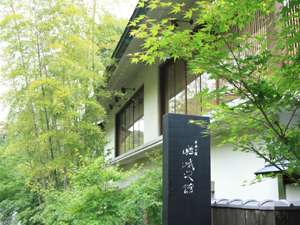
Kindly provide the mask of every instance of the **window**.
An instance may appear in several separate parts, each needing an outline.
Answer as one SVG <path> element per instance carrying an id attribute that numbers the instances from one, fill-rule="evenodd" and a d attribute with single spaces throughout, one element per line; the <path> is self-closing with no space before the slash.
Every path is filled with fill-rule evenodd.
<path id="1" fill-rule="evenodd" d="M 298 54 L 299 50 L 300 43 L 299 42 L 299 38 L 296 38 L 298 34 L 299 36 L 300 26 L 300 19 L 299 14 L 300 6 L 298 2 L 296 1 L 286 0 L 285 3 L 286 8 L 286 12 L 289 17 L 288 21 L 286 21 L 285 28 L 289 30 L 289 37 L 293 37 L 294 41 L 292 41 L 289 43 L 287 44 L 289 45 L 288 48 L 289 54 L 295 56 Z"/>
<path id="2" fill-rule="evenodd" d="M 144 142 L 144 91 L 142 87 L 129 101 L 124 107 L 117 115 L 116 122 L 116 143 L 117 155 L 125 154 L 126 152 L 143 144 Z"/>
<path id="3" fill-rule="evenodd" d="M 164 64 L 161 68 L 161 114 L 163 115 L 166 113 L 189 114 L 199 115 L 208 110 L 205 110 L 203 104 L 201 104 L 201 98 L 197 95 L 204 89 L 214 90 L 217 86 L 217 81 L 209 79 L 207 72 L 201 75 L 195 75 L 191 74 L 187 71 L 187 67 L 184 61 L 178 60 L 180 61 L 170 61 Z"/>

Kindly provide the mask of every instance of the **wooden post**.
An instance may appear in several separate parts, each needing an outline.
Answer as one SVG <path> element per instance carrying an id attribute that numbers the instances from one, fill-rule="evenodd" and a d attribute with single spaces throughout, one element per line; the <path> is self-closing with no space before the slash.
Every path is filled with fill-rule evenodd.
<path id="1" fill-rule="evenodd" d="M 278 184 L 278 191 L 279 199 L 286 199 L 286 191 L 284 181 L 283 175 L 281 174 L 277 176 Z"/>

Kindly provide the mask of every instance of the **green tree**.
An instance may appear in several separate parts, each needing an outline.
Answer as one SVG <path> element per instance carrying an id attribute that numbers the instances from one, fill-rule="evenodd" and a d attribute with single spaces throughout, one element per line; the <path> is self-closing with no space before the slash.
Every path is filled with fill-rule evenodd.
<path id="1" fill-rule="evenodd" d="M 143 169 L 143 175 L 141 176 L 126 189 L 125 188 L 124 193 L 125 197 L 122 204 L 121 213 L 125 219 L 126 224 L 139 225 L 139 224 L 156 225 L 162 225 L 162 201 L 163 197 L 162 184 L 162 158 L 155 156 L 150 156 L 148 160 L 152 159 L 153 167 L 149 169 Z"/>
<path id="2" fill-rule="evenodd" d="M 106 14 L 99 16 L 95 9 L 91 15 L 83 1 L 60 0 L 24 1 L 5 0 L 0 3 L 2 13 L 0 23 L 0 40 L 2 44 L 4 53 L 1 65 L 1 77 L 10 84 L 10 90 L 5 97 L 6 102 L 9 106 L 10 110 L 7 123 L 7 143 L 1 152 L 0 163 L 1 170 L 0 177 L 0 211 L 3 221 L 16 215 L 16 223 L 29 224 L 63 224 L 68 215 L 59 217 L 57 210 L 53 210 L 51 216 L 49 208 L 58 209 L 61 203 L 73 200 L 69 208 L 82 207 L 84 206 L 71 197 L 88 196 L 86 201 L 101 197 L 101 192 L 93 192 L 97 188 L 83 185 L 79 188 L 76 182 L 70 179 L 86 171 L 93 180 L 96 176 L 105 179 L 105 170 L 101 170 L 104 162 L 100 160 L 103 156 L 103 148 L 106 141 L 104 131 L 97 126 L 98 121 L 105 119 L 106 115 L 105 111 L 101 104 L 97 101 L 97 97 L 108 94 L 104 89 L 106 81 L 104 76 L 105 68 L 117 38 L 121 33 L 125 21 L 115 19 L 111 16 Z M 96 174 L 96 163 L 100 163 L 99 170 Z M 86 162 L 92 165 L 88 172 Z M 96 204 L 93 209 L 94 214 L 98 209 Z M 74 219 L 77 212 L 74 208 Z M 84 214 L 80 214 L 83 221 Z M 81 224 L 94 224 L 83 222 Z M 49 216 L 49 221 L 45 216 Z"/>
<path id="3" fill-rule="evenodd" d="M 23 224 L 30 224 L 32 225 L 37 224 L 34 218 L 38 215 L 39 195 L 33 192 L 26 186 L 25 182 L 26 178 L 16 172 L 17 164 L 19 160 L 13 159 L 10 157 L 3 155 L 1 150 L 0 157 L 0 223 L 7 224 L 17 224 L 19 221 Z"/>
<path id="4" fill-rule="evenodd" d="M 169 12 L 165 18 L 157 20 L 144 15 L 139 17 L 131 24 L 136 28 L 131 34 L 136 38 L 143 40 L 142 50 L 132 55 L 133 63 L 142 62 L 151 64 L 157 61 L 163 61 L 167 59 L 182 59 L 188 62 L 190 69 L 196 74 L 208 73 L 211 78 L 225 84 L 216 91 L 204 90 L 200 96 L 209 102 L 209 98 L 218 98 L 221 104 L 208 106 L 212 112 L 213 122 L 210 127 L 213 134 L 220 144 L 232 144 L 236 149 L 248 152 L 253 152 L 294 180 L 298 180 L 300 173 L 300 131 L 299 110 L 300 106 L 299 95 L 300 84 L 299 49 L 299 0 L 281 1 L 266 0 L 262 1 L 254 0 L 223 0 L 219 1 L 197 0 L 191 6 L 183 2 L 155 1 L 142 1 L 139 7 L 146 7 L 152 10 L 165 9 Z M 238 100 L 229 104 L 227 100 L 231 96 Z M 260 28 L 252 32 L 254 24 Z M 287 166 L 287 171 L 283 170 Z"/>
<path id="5" fill-rule="evenodd" d="M 36 224 L 34 220 L 40 200 L 38 194 L 33 192 L 27 187 L 25 183 L 26 179 L 21 174 L 17 172 L 16 168 L 21 160 L 15 157 L 11 157 L 5 154 L 5 149 L 7 145 L 6 138 L 6 133 L 5 124 L 1 124 L 0 129 L 0 191 L 0 224 L 16 224 L 20 221 L 24 224 Z"/>
<path id="6" fill-rule="evenodd" d="M 94 87 L 104 82 L 103 74 L 104 66 L 101 62 L 101 58 L 96 56 L 96 51 L 91 51 L 94 47 L 92 29 L 94 22 L 88 17 L 84 6 L 78 1 L 44 1 L 36 2 L 33 7 L 29 2 L 21 2 L 7 1 L 7 6 L 10 10 L 1 22 L 2 38 L 6 45 L 5 65 L 2 72 L 13 87 L 8 96 L 8 101 L 11 111 L 9 115 L 8 140 L 8 150 L 17 154 L 22 154 L 24 158 L 23 169 L 32 183 L 44 188 L 51 186 L 67 188 L 68 174 L 72 168 L 80 166 L 80 157 L 93 157 L 101 155 L 105 140 L 103 132 L 97 127 L 96 122 L 105 116 L 104 108 L 95 100 Z"/>
<path id="7" fill-rule="evenodd" d="M 88 224 L 99 225 L 103 224 L 112 225 L 122 224 L 123 219 L 120 214 L 120 210 L 124 199 L 124 195 L 117 185 L 125 177 L 124 173 L 115 167 L 106 166 L 102 158 L 96 159 L 98 160 L 86 161 L 84 166 L 79 170 L 74 173 L 71 179 L 72 189 L 64 192 L 56 191 L 47 191 L 45 194 L 45 201 L 42 216 L 44 224 L 53 224 L 84 225 Z"/>
<path id="8" fill-rule="evenodd" d="M 147 170 L 143 170 L 143 175 L 139 174 L 140 168 L 125 172 L 114 166 L 105 165 L 104 160 L 100 158 L 99 159 L 85 162 L 85 166 L 75 172 L 71 178 L 71 184 L 72 188 L 64 192 L 56 191 L 48 191 L 45 194 L 45 201 L 42 216 L 44 224 L 55 225 L 61 224 L 76 225 L 126 225 L 124 224 L 137 225 L 142 224 L 147 221 L 145 224 L 153 225 L 157 225 L 161 224 L 162 200 L 161 159 L 155 161 L 156 167 Z M 138 173 L 139 178 L 135 178 Z"/>

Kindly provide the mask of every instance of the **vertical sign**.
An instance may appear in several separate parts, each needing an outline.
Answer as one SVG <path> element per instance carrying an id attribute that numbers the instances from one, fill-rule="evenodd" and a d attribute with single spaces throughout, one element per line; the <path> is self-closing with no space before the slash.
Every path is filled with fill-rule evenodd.
<path id="1" fill-rule="evenodd" d="M 163 217 L 163 221 L 164 225 L 211 225 L 211 206 L 210 183 L 210 138 L 205 127 L 189 123 L 192 120 L 199 120 L 207 124 L 209 123 L 209 118 L 205 117 L 171 114 L 165 114 L 163 121 L 163 130 L 164 134 L 163 147 L 163 189 L 164 194 Z"/>

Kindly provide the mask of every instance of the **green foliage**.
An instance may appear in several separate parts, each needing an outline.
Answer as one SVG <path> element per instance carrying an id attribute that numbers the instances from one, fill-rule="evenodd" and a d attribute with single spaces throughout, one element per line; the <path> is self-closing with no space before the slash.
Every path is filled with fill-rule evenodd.
<path id="1" fill-rule="evenodd" d="M 125 172 L 114 166 L 113 167 L 107 166 L 102 158 L 85 161 L 80 169 L 76 170 L 70 179 L 70 188 L 65 191 L 60 191 L 52 189 L 43 190 L 38 193 L 34 193 L 27 185 L 23 183 L 25 179 L 14 169 L 16 160 L 1 154 L 0 163 L 0 209 L 0 221 L 10 224 L 16 224 L 20 221 L 22 224 L 73 225 L 109 225 L 142 224 L 147 220 L 147 224 L 154 225 L 162 224 L 161 218 L 162 204 L 162 189 L 161 158 L 155 159 L 153 168 L 146 168 L 140 167 L 129 172 Z M 134 173 L 137 178 L 132 180 Z"/>
<path id="2" fill-rule="evenodd" d="M 110 15 L 104 13 L 98 18 L 96 12 L 96 3 L 92 10 L 88 10 L 82 1 L 60 0 L 41 0 L 33 3 L 26 1 L 3 0 L 0 4 L 1 8 L 6 9 L 0 20 L 0 39 L 4 47 L 4 60 L 1 64 L 2 78 L 12 85 L 5 99 L 10 108 L 6 131 L 1 130 L 0 179 L 0 223 L 8 224 L 41 225 L 110 225 L 141 224 L 145 219 L 151 224 L 161 224 L 161 176 L 160 165 L 155 170 L 147 171 L 136 181 L 130 181 L 137 171 L 126 172 L 106 164 L 103 158 L 103 151 L 106 141 L 104 131 L 97 126 L 97 122 L 106 118 L 106 112 L 98 100 L 109 95 L 105 89 L 106 79 L 104 75 L 106 66 L 110 64 L 110 56 L 124 28 L 124 20 L 117 20 Z M 8 137 L 2 140 L 2 132 Z M 90 17 L 89 11 L 94 11 Z"/>
<path id="3" fill-rule="evenodd" d="M 92 30 L 94 23 L 88 15 L 85 6 L 79 1 L 45 1 L 38 2 L 33 8 L 28 1 L 21 2 L 5 1 L 1 4 L 9 9 L 3 17 L 0 37 L 5 45 L 5 60 L 2 68 L 5 79 L 13 85 L 6 99 L 10 107 L 8 126 L 8 145 L 6 151 L 14 155 L 22 155 L 22 160 L 19 166 L 27 180 L 35 189 L 55 187 L 57 189 L 67 187 L 68 178 L 74 168 L 80 166 L 80 158 L 85 157 L 93 157 L 101 155 L 105 142 L 104 133 L 97 127 L 96 122 L 104 118 L 105 114 L 103 107 L 97 102 L 94 92 L 97 85 L 104 84 L 103 72 L 104 68 L 100 56 L 96 56 L 95 45 Z"/>
<path id="4" fill-rule="evenodd" d="M 35 193 L 31 191 L 29 187 L 25 183 L 25 178 L 20 175 L 15 169 L 17 166 L 19 161 L 15 158 L 7 157 L 3 152 L 3 145 L 0 148 L 0 223 L 9 224 L 17 224 L 19 220 L 23 225 L 36 224 L 40 224 L 35 221 L 35 217 L 38 216 L 39 211 L 38 208 L 39 200 L 39 196 Z"/>
<path id="5" fill-rule="evenodd" d="M 162 224 L 162 198 L 163 200 L 162 191 L 162 162 L 161 158 L 156 156 L 154 161 L 152 159 L 153 167 L 151 168 L 145 170 L 147 171 L 142 170 L 143 175 L 135 182 L 131 185 L 125 191 L 125 197 L 122 210 L 123 217 L 126 218 L 126 222 L 129 224 L 136 225 L 142 224 L 146 221 L 148 222 L 144 224 L 154 225 L 158 225 Z"/>
<path id="6" fill-rule="evenodd" d="M 281 172 L 297 181 L 300 174 L 300 127 L 299 112 L 300 108 L 299 93 L 300 84 L 299 49 L 299 25 L 290 21 L 294 19 L 299 20 L 299 11 L 291 9 L 295 6 L 299 7 L 299 0 L 282 1 L 266 0 L 262 1 L 254 0 L 227 0 L 217 1 L 197 0 L 190 6 L 184 5 L 185 0 L 173 5 L 171 1 L 154 1 L 143 2 L 142 6 L 155 10 L 164 8 L 169 12 L 166 17 L 157 21 L 146 16 L 141 24 L 131 33 L 134 37 L 143 40 L 142 50 L 131 55 L 133 63 L 142 62 L 151 64 L 157 61 L 163 61 L 171 58 L 175 60 L 179 58 L 187 61 L 191 70 L 196 74 L 208 73 L 211 79 L 222 81 L 226 85 L 218 90 L 208 93 L 201 93 L 201 96 L 219 98 L 222 104 L 210 106 L 213 113 L 213 122 L 210 127 L 215 139 L 221 144 L 232 144 L 237 150 L 253 152 L 266 161 L 281 170 L 287 165 L 289 170 Z M 258 18 L 258 11 L 266 33 L 262 30 L 253 33 L 249 28 L 249 24 Z M 237 100 L 229 103 L 228 99 L 233 97 Z"/>
<path id="7" fill-rule="evenodd" d="M 48 191 L 45 194 L 45 202 L 44 204 L 45 208 L 42 214 L 44 224 L 72 224 L 76 225 L 93 224 L 108 224 L 106 225 L 115 224 L 121 224 L 122 219 L 119 213 L 120 205 L 124 197 L 116 184 L 124 176 L 121 171 L 115 168 L 104 166 L 104 161 L 100 158 L 86 163 L 87 164 L 74 174 L 71 179 L 72 187 L 70 190 L 64 192 Z"/>
<path id="8" fill-rule="evenodd" d="M 86 162 L 86 166 L 83 167 L 73 175 L 71 180 L 72 188 L 64 192 L 49 191 L 44 194 L 45 198 L 44 207 L 42 214 L 44 224 L 51 224 L 56 225 L 60 224 L 97 225 L 113 225 L 130 224 L 134 225 L 143 224 L 146 219 L 149 224 L 157 225 L 161 224 L 162 192 L 161 167 L 157 165 L 153 168 L 146 170 L 141 168 L 143 172 L 136 181 L 132 181 L 132 175 L 138 171 L 124 172 L 115 167 L 111 167 L 105 166 L 103 159 L 100 158 L 91 162 Z M 124 183 L 130 183 L 125 186 Z"/>
<path id="9" fill-rule="evenodd" d="M 106 141 L 104 131 L 97 126 L 97 122 L 106 118 L 104 107 L 98 102 L 99 98 L 109 96 L 104 88 L 106 83 L 105 68 L 110 62 L 110 56 L 124 28 L 124 22 L 102 12 L 99 18 L 96 12 L 96 1 L 93 9 L 89 10 L 81 1 L 61 0 L 23 1 L 5 0 L 0 3 L 1 9 L 5 9 L 0 21 L 0 40 L 3 45 L 3 62 L 1 62 L 1 76 L 12 86 L 5 99 L 10 108 L 9 117 L 5 132 L 6 140 L 2 139 L 2 129 L 1 136 L 0 175 L 0 223 L 32 225 L 38 224 L 111 225 L 126 224 L 129 220 L 134 224 L 140 224 L 144 212 L 148 211 L 154 218 L 156 207 L 151 199 L 160 197 L 156 191 L 152 193 L 148 186 L 135 184 L 135 188 L 131 187 L 120 189 L 121 183 L 128 179 L 128 174 L 115 167 L 107 166 L 103 159 L 103 151 Z M 146 198 L 142 205 L 131 205 L 130 199 L 133 194 L 136 202 Z M 150 185 L 158 185 L 159 181 Z M 130 209 L 124 208 L 125 203 Z"/>

